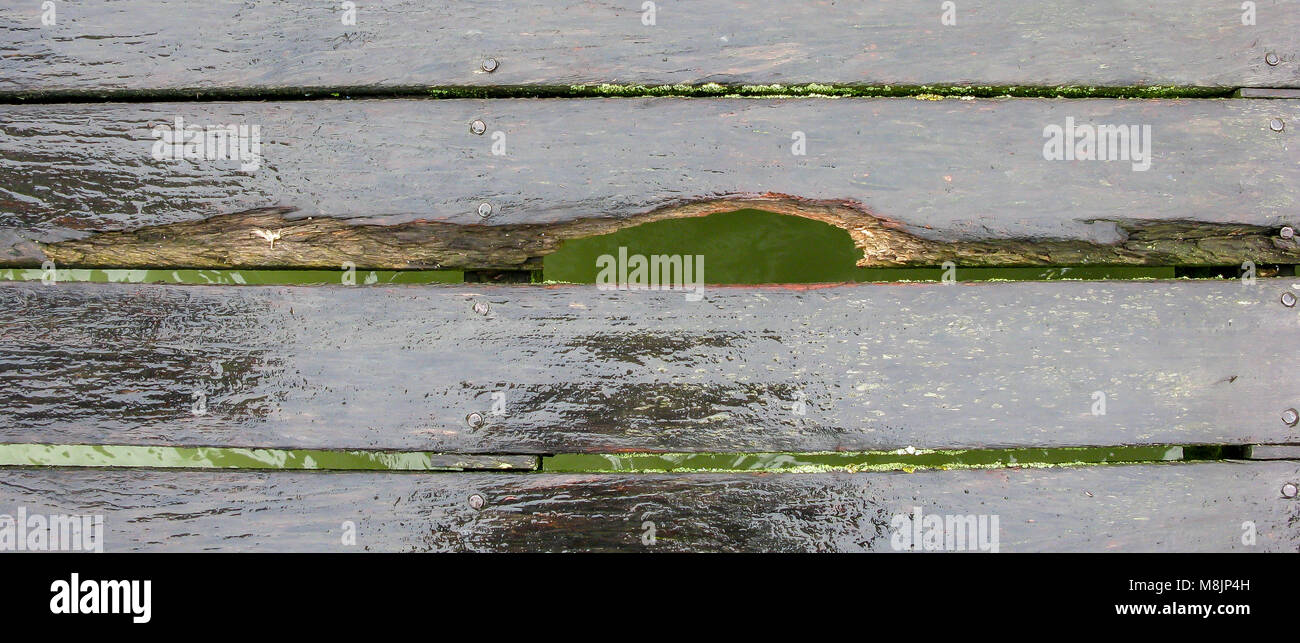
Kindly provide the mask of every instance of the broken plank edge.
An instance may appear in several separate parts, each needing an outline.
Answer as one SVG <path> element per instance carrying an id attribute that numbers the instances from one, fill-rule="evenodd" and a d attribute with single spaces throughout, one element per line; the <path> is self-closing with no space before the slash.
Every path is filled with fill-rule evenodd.
<path id="1" fill-rule="evenodd" d="M 201 220 L 94 233 L 84 238 L 53 242 L 20 242 L 0 259 L 0 266 L 27 267 L 53 261 L 56 266 L 86 268 L 272 269 L 276 268 L 335 269 L 347 262 L 368 270 L 468 270 L 513 271 L 540 269 L 542 257 L 556 251 L 565 240 L 598 236 L 651 222 L 754 209 L 815 220 L 844 229 L 863 254 L 858 267 L 904 267 L 937 266 L 949 261 L 968 267 L 1114 265 L 1145 266 L 1233 266 L 1248 260 L 1263 264 L 1300 264 L 1300 238 L 1282 238 L 1277 227 L 1179 220 L 1113 221 L 1123 239 L 1109 244 L 1078 240 L 1003 238 L 963 241 L 932 240 L 910 233 L 901 224 L 876 215 L 853 200 L 819 200 L 769 193 L 678 202 L 622 218 L 586 218 L 546 224 L 457 224 L 424 220 L 390 225 L 365 224 L 334 217 L 291 217 L 294 207 L 277 206 L 209 217 Z"/>

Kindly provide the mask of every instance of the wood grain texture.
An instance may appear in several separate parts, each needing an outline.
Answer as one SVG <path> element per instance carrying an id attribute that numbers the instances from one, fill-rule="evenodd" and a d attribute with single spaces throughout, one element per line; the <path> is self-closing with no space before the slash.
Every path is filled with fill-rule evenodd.
<path id="1" fill-rule="evenodd" d="M 361 450 L 348 451 L 313 449 L 277 450 L 273 449 L 243 449 L 224 447 L 162 447 L 158 446 L 6 444 L 0 446 L 0 466 L 77 467 L 128 467 L 176 469 L 315 470 L 460 471 L 534 471 L 540 467 L 540 457 L 531 455 L 477 455 Z"/>
<path id="2" fill-rule="evenodd" d="M 705 288 L 703 301 L 688 301 L 681 291 L 602 291 L 593 287 L 463 286 L 431 287 L 224 287 L 104 284 L 0 283 L 0 442 L 403 449 L 463 453 L 534 453 L 648 451 L 747 452 L 1166 444 L 1257 444 L 1298 442 L 1300 435 L 1280 418 L 1297 401 L 1291 387 L 1300 319 L 1278 299 L 1294 280 L 1261 278 L 1253 287 L 1230 281 L 913 284 L 783 288 Z M 194 391 L 206 393 L 207 415 L 193 416 Z M 504 414 L 493 415 L 494 392 L 504 395 Z M 1098 391 L 1106 395 L 1104 415 L 1094 414 Z M 807 414 L 792 411 L 802 396 Z M 466 422 L 477 411 L 484 422 Z"/>
<path id="3" fill-rule="evenodd" d="M 1205 0 L 1154 3 L 1131 0 L 1005 2 L 969 0 L 956 3 L 956 25 L 941 24 L 941 2 L 830 3 L 810 0 L 776 3 L 728 1 L 659 2 L 652 26 L 643 21 L 642 3 L 568 0 L 542 3 L 484 0 L 431 3 L 409 0 L 358 3 L 355 25 L 345 25 L 339 3 L 304 0 L 252 0 L 236 3 L 199 0 L 98 0 L 59 4 L 55 25 L 41 25 L 42 3 L 9 2 L 0 7 L 0 25 L 7 35 L 0 47 L 0 90 L 14 92 L 176 89 L 371 87 L 522 85 L 723 83 L 746 84 L 789 83 L 1039 85 L 1162 85 L 1300 87 L 1300 7 L 1292 0 L 1259 1 L 1254 25 L 1243 25 L 1240 3 Z M 481 69 L 487 56 L 500 62 L 493 74 Z M 1268 52 L 1279 56 L 1275 67 L 1265 63 Z"/>
<path id="4" fill-rule="evenodd" d="M 105 551 L 890 551 L 894 515 L 902 514 L 998 516 L 999 551 L 1295 552 L 1300 544 L 1300 500 L 1282 498 L 1279 489 L 1300 476 L 1296 462 L 1103 466 L 1065 469 L 839 474 L 692 474 L 688 475 L 418 474 L 19 470 L 0 470 L 0 513 L 14 514 L 20 505 L 30 514 L 104 515 Z M 1243 522 L 1256 523 L 1256 545 L 1242 544 Z M 343 522 L 356 526 L 356 546 L 342 545 Z M 472 509 L 466 500 L 475 493 L 486 500 L 481 510 Z M 648 522 L 654 524 L 655 544 L 643 545 Z"/>
<path id="5" fill-rule="evenodd" d="M 116 237 L 50 249 L 63 262 L 192 267 L 330 265 L 351 256 L 369 256 L 373 268 L 456 266 L 459 256 L 478 255 L 481 268 L 516 266 L 546 252 L 567 234 L 589 234 L 653 219 L 757 206 L 815 218 L 845 227 L 863 251 L 862 265 L 936 264 L 945 257 L 973 265 L 1067 263 L 1295 263 L 1300 246 L 1273 233 L 1283 224 L 1299 225 L 1300 199 L 1292 188 L 1300 179 L 1300 100 L 1238 100 L 585 99 L 581 100 L 385 100 L 266 103 L 192 103 L 4 106 L 0 108 L 0 242 L 6 262 L 39 262 L 41 251 L 30 243 L 66 240 L 94 231 L 143 229 L 131 239 Z M 173 123 L 177 117 L 194 126 L 260 125 L 262 148 L 259 169 L 242 172 L 238 161 L 154 160 L 152 126 Z M 1133 162 L 1044 160 L 1045 128 L 1069 120 L 1096 125 L 1151 126 L 1151 167 L 1137 172 Z M 347 231 L 335 221 L 301 223 L 272 248 L 236 215 L 198 226 L 206 218 L 273 206 L 296 208 L 293 218 L 339 218 L 362 231 Z M 478 207 L 491 203 L 490 231 L 468 231 L 439 224 L 483 227 Z M 805 135 L 807 155 L 792 155 L 792 135 Z M 505 155 L 492 154 L 497 131 L 504 135 Z M 1268 127 L 1274 117 L 1292 125 L 1277 133 Z M 474 119 L 485 121 L 484 136 L 469 132 Z M 151 227 L 187 222 L 198 228 Z M 1136 231 L 1155 223 L 1153 238 Z M 1198 224 L 1229 225 L 1206 232 Z"/>
<path id="6" fill-rule="evenodd" d="M 1256 460 L 1300 460 L 1300 444 L 1273 444 L 1271 445 L 1252 445 L 1250 453 L 1250 458 Z M 1299 480 L 1296 484 L 1300 484 Z"/>
<path id="7" fill-rule="evenodd" d="M 389 225 L 353 225 L 335 217 L 292 218 L 292 209 L 282 207 L 262 208 L 190 222 L 95 234 L 86 238 L 50 243 L 21 243 L 14 246 L 15 258 L 0 257 L 0 265 L 33 266 L 50 259 L 58 266 L 130 268 L 184 267 L 231 268 L 305 268 L 336 269 L 348 262 L 362 269 L 400 270 L 535 270 L 567 240 L 612 233 L 621 228 L 664 220 L 754 209 L 817 220 L 845 229 L 863 256 L 854 263 L 859 266 L 937 266 L 948 260 L 962 266 L 1067 266 L 1084 265 L 1235 266 L 1245 259 L 1260 264 L 1300 264 L 1300 239 L 1280 237 L 1278 228 L 1257 225 L 1172 221 L 1116 223 L 1121 239 L 1113 243 L 1009 238 L 946 242 L 920 238 L 850 205 L 769 195 L 759 198 L 711 199 L 664 207 L 639 216 L 620 219 L 587 218 L 552 224 L 467 225 L 436 222 L 414 222 Z"/>
<path id="8" fill-rule="evenodd" d="M 1295 99 L 1300 98 L 1300 89 L 1268 88 L 1241 88 L 1236 94 L 1237 97 L 1244 98 L 1262 98 L 1285 99 Z"/>

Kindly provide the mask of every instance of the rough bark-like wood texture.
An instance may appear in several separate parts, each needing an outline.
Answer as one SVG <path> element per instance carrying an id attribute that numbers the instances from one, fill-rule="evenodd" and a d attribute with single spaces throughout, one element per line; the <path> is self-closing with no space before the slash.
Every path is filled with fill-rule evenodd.
<path id="1" fill-rule="evenodd" d="M 525 453 L 647 451 L 802 451 L 1145 444 L 1254 444 L 1298 442 L 1300 434 L 1281 420 L 1284 409 L 1297 406 L 1293 357 L 1300 351 L 1297 312 L 1278 301 L 1293 280 L 1261 279 L 1255 285 L 1221 282 L 1093 282 L 873 285 L 802 288 L 706 288 L 703 301 L 688 301 L 681 291 L 599 291 L 595 287 L 459 286 L 437 287 L 246 287 L 9 283 L 0 286 L 0 442 L 408 449 L 460 453 Z M 193 416 L 194 391 L 206 394 L 206 415 Z M 504 395 L 504 415 L 491 414 L 497 392 Z M 1105 395 L 1104 415 L 1096 414 L 1099 393 Z M 806 415 L 792 408 L 803 398 Z"/>
<path id="2" fill-rule="evenodd" d="M 43 26 L 41 2 L 9 2 L 0 8 L 0 27 L 7 35 L 0 49 L 0 90 L 13 92 L 255 88 L 564 85 L 584 83 L 850 83 L 854 84 L 1099 85 L 1300 86 L 1300 7 L 1292 0 L 1259 1 L 1254 25 L 1244 25 L 1240 3 L 1209 0 L 1152 3 L 1139 0 L 1000 2 L 993 0 L 957 1 L 954 25 L 944 25 L 940 2 L 659 2 L 651 25 L 639 2 L 497 2 L 488 0 L 429 3 L 422 0 L 358 2 L 355 25 L 346 25 L 340 3 L 315 0 L 216 2 L 208 0 L 101 0 L 58 4 L 56 24 Z M 500 62 L 494 73 L 482 71 L 487 56 Z M 1267 65 L 1268 53 L 1277 54 L 1279 65 Z"/>
<path id="3" fill-rule="evenodd" d="M 620 228 L 670 218 L 699 216 L 750 208 L 815 219 L 846 229 L 864 255 L 858 266 L 935 266 L 949 260 L 964 266 L 1080 265 L 1095 264 L 1148 265 L 1235 265 L 1247 259 L 1260 264 L 1300 263 L 1300 238 L 1281 238 L 1275 227 L 1183 221 L 1117 223 L 1122 239 L 1111 243 L 1023 239 L 941 242 L 915 236 L 852 206 L 771 195 L 761 198 L 716 199 L 665 207 L 638 217 L 623 219 L 581 219 L 565 223 L 488 226 L 422 222 L 389 225 L 352 225 L 338 218 L 288 219 L 288 208 L 263 208 L 190 222 L 98 234 L 88 238 L 25 246 L 40 249 L 0 265 L 36 265 L 38 258 L 52 260 L 59 266 L 132 268 L 176 267 L 237 268 L 280 267 L 338 268 L 344 261 L 368 269 L 524 270 L 541 268 L 543 257 L 559 249 L 564 240 L 611 233 Z M 259 230 L 277 234 L 278 247 L 257 234 Z"/>
<path id="4" fill-rule="evenodd" d="M 134 235 L 48 248 L 57 262 L 160 267 L 337 266 L 346 258 L 369 268 L 517 267 L 553 248 L 556 239 L 671 216 L 692 216 L 753 205 L 843 225 L 863 249 L 863 265 L 934 265 L 947 258 L 974 265 L 1067 263 L 1225 264 L 1298 262 L 1297 243 L 1274 234 L 1282 224 L 1299 225 L 1300 148 L 1292 140 L 1300 125 L 1300 100 L 1069 100 L 1029 99 L 920 101 L 912 99 L 594 99 L 586 100 L 413 100 L 0 106 L 0 245 L 16 244 L 7 262 L 39 262 L 40 251 L 19 239 L 51 242 L 95 231 L 146 229 Z M 257 170 L 241 172 L 237 161 L 154 160 L 152 126 L 172 123 L 177 116 L 196 126 L 260 124 L 263 154 Z M 1138 172 L 1131 161 L 1044 160 L 1045 128 L 1073 118 L 1078 124 L 1151 126 L 1151 167 Z M 147 228 L 271 206 L 291 207 L 310 223 L 282 224 L 275 210 L 223 218 L 191 228 Z M 259 226 L 287 228 L 275 247 L 253 233 Z M 796 131 L 806 136 L 806 156 L 791 154 Z M 491 153 L 497 131 L 505 133 L 505 156 Z M 477 209 L 485 201 L 494 209 L 485 227 Z M 469 132 L 473 119 L 485 120 L 484 136 Z M 552 230 L 507 226 L 565 223 Z M 1273 118 L 1292 124 L 1275 133 L 1268 125 Z M 358 231 L 321 218 L 346 218 Z"/>
<path id="5" fill-rule="evenodd" d="M 893 516 L 902 514 L 998 516 L 999 551 L 1232 551 L 1295 552 L 1300 544 L 1300 500 L 1283 498 L 1280 487 L 1300 478 L 1300 467 L 1294 462 L 1106 466 L 1066 469 L 840 474 L 698 474 L 690 475 L 418 474 L 16 470 L 0 470 L 0 512 L 12 514 L 21 505 L 31 514 L 103 514 L 106 551 L 843 551 L 892 551 Z M 343 546 L 341 529 L 346 520 L 356 525 L 356 546 Z M 1253 546 L 1243 544 L 1243 522 L 1254 522 L 1258 539 Z M 485 498 L 484 507 L 475 511 L 466 500 L 475 493 Z M 655 544 L 642 544 L 652 522 Z"/>

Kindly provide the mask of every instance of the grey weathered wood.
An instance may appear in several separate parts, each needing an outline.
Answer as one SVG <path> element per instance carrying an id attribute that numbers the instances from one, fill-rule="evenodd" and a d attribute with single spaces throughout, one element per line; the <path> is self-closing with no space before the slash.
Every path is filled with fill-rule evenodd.
<path id="1" fill-rule="evenodd" d="M 542 474 L 389 474 L 347 473 L 0 470 L 0 512 L 12 515 L 20 505 L 30 514 L 103 515 L 106 551 L 892 551 L 893 516 L 902 514 L 998 516 L 998 551 L 1295 552 L 1300 544 L 1300 500 L 1282 498 L 1281 485 L 1300 478 L 1300 467 L 1293 462 L 1107 466 L 1066 469 L 1018 469 L 905 473 L 817 474 L 570 475 Z M 356 545 L 341 544 L 344 521 L 355 524 Z M 1255 523 L 1255 544 L 1243 544 L 1243 522 Z M 466 501 L 474 493 L 486 500 L 477 512 Z M 654 545 L 642 544 L 653 522 Z"/>
<path id="2" fill-rule="evenodd" d="M 1300 460 L 1300 444 L 1269 444 L 1267 445 L 1252 445 L 1250 453 L 1250 458 L 1256 460 Z"/>
<path id="3" fill-rule="evenodd" d="M 949 257 L 965 264 L 1119 263 L 1233 265 L 1243 262 L 1300 263 L 1300 244 L 1275 235 L 1281 224 L 1300 225 L 1300 145 L 1300 100 L 1201 100 L 627 99 L 584 100 L 409 100 L 0 106 L 0 246 L 16 245 L 5 260 L 39 263 L 39 249 L 18 240 L 52 241 L 99 231 L 157 226 L 278 205 L 319 220 L 287 231 L 275 247 L 252 235 L 257 225 L 282 225 L 282 219 L 216 219 L 197 229 L 146 228 L 130 241 L 118 237 L 47 249 L 56 261 L 86 265 L 215 267 L 232 266 L 332 266 L 369 257 L 373 268 L 513 267 L 548 252 L 567 234 L 592 234 L 656 218 L 693 216 L 757 205 L 844 226 L 863 251 L 862 265 L 936 265 Z M 196 126 L 261 125 L 263 156 L 259 169 L 243 172 L 235 161 L 154 160 L 152 127 L 178 118 Z M 1132 162 L 1044 160 L 1045 126 L 1065 124 L 1068 117 L 1080 124 L 1151 126 L 1151 169 L 1135 172 Z M 360 241 L 345 238 L 334 216 L 362 225 Z M 1147 239 L 1134 229 L 1155 222 L 1172 232 Z M 477 266 L 457 266 L 457 253 L 493 256 Z M 807 156 L 792 155 L 792 135 L 805 134 Z M 495 131 L 505 134 L 506 155 L 491 153 Z M 485 229 L 477 209 L 486 201 L 494 207 Z M 559 228 L 510 229 L 502 226 L 552 223 Z M 469 132 L 475 118 L 487 124 L 483 137 Z M 1292 125 L 1277 133 L 1268 127 L 1274 117 Z M 1223 230 L 1196 230 L 1206 222 L 1226 225 Z"/>
<path id="4" fill-rule="evenodd" d="M 224 2 L 177 0 L 162 4 L 148 0 L 60 2 L 55 25 L 41 25 L 42 2 L 10 2 L 1 7 L 0 92 L 285 88 L 525 85 L 723 83 L 746 84 L 786 83 L 1165 86 L 1170 85 L 1300 87 L 1300 11 L 1293 0 L 1259 2 L 1254 25 L 1243 25 L 1241 3 L 1209 0 L 1152 3 L 1139 0 L 1000 2 L 993 0 L 957 1 L 955 26 L 941 24 L 941 2 L 745 2 L 739 1 L 659 2 L 653 25 L 643 24 L 642 2 L 498 2 L 488 0 L 430 3 L 412 0 L 358 3 L 356 25 L 344 25 L 340 3 L 311 0 Z M 486 56 L 500 61 L 493 74 L 481 70 Z M 1279 55 L 1279 65 L 1266 65 L 1267 53 Z"/>
<path id="5" fill-rule="evenodd" d="M 1253 285 L 1224 281 L 911 284 L 784 288 L 705 288 L 703 301 L 687 301 L 682 291 L 601 291 L 593 287 L 463 286 L 429 287 L 222 287 L 108 284 L 0 283 L 0 442 L 405 449 L 465 453 L 523 453 L 651 451 L 748 452 L 1147 444 L 1262 444 L 1300 441 L 1300 433 L 1279 419 L 1295 402 L 1293 359 L 1300 347 L 1295 310 L 1278 302 L 1292 280 L 1263 278 Z M 206 392 L 207 415 L 193 416 L 194 391 Z M 504 415 L 493 415 L 494 392 L 504 395 Z M 465 420 L 474 411 L 484 416 L 480 426 Z M 1096 414 L 1099 393 L 1106 396 L 1104 414 Z M 806 414 L 793 412 L 802 397 Z"/>
<path id="6" fill-rule="evenodd" d="M 863 256 L 854 262 L 858 266 L 939 266 L 949 261 L 962 266 L 1075 266 L 1079 265 L 1224 266 L 1300 263 L 1300 240 L 1281 236 L 1281 228 L 1257 225 L 1182 221 L 1130 222 L 1114 223 L 1120 239 L 1106 243 L 1077 240 L 998 238 L 968 241 L 935 241 L 916 236 L 849 205 L 771 196 L 699 200 L 624 219 L 588 218 L 549 224 L 469 225 L 421 221 L 388 225 L 353 225 L 343 219 L 328 217 L 293 218 L 291 207 L 262 208 L 189 222 L 94 234 L 87 238 L 48 243 L 20 242 L 11 248 L 16 256 L 0 257 L 0 265 L 22 266 L 105 267 L 144 269 L 163 267 L 257 268 L 272 267 L 336 269 L 347 264 L 366 269 L 408 269 L 465 270 L 466 282 L 482 280 L 473 275 L 509 270 L 524 276 L 542 267 L 544 256 L 560 249 L 566 240 L 609 234 L 621 228 L 669 219 L 751 209 L 807 218 L 843 228 Z M 765 256 L 756 252 L 749 264 L 759 271 Z M 736 240 L 717 238 L 714 247 L 725 247 Z"/>
<path id="7" fill-rule="evenodd" d="M 1268 88 L 1241 88 L 1236 93 L 1237 97 L 1242 98 L 1274 98 L 1295 99 L 1300 98 L 1300 89 Z"/>
<path id="8" fill-rule="evenodd" d="M 362 451 L 307 449 L 282 450 L 272 449 L 244 449 L 224 447 L 177 447 L 114 445 L 11 444 L 0 445 L 0 466 L 109 467 L 139 467 L 181 469 L 218 469 L 333 470 L 454 471 L 531 471 L 539 469 L 540 459 L 534 455 L 477 455 L 432 453 L 413 451 Z"/>

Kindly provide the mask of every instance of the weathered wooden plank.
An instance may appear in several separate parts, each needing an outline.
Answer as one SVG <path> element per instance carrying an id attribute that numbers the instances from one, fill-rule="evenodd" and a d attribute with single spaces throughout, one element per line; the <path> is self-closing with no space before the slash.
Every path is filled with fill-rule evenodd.
<path id="1" fill-rule="evenodd" d="M 1300 460 L 1300 444 L 1269 444 L 1267 445 L 1252 445 L 1250 453 L 1250 458 L 1256 460 Z"/>
<path id="2" fill-rule="evenodd" d="M 346 259 L 367 268 L 527 268 L 563 240 L 653 220 L 756 207 L 813 218 L 846 228 L 864 254 L 860 265 L 936 265 L 947 258 L 966 265 L 1119 264 L 1237 265 L 1247 259 L 1262 263 L 1300 263 L 1298 239 L 1278 236 L 1281 225 L 1299 223 L 1300 148 L 1292 140 L 1300 120 L 1300 100 L 1002 100 L 824 99 L 770 100 L 595 99 L 574 101 L 469 100 L 5 106 L 0 109 L 0 237 L 17 244 L 5 255 L 10 263 L 40 263 L 41 250 L 17 239 L 65 242 L 42 249 L 55 263 L 120 267 L 337 267 Z M 154 128 L 178 118 L 193 126 L 260 125 L 261 154 L 240 161 L 156 160 Z M 1045 145 L 1070 123 L 1137 127 L 1131 140 L 1151 143 L 1139 161 L 1046 160 Z M 135 234 L 67 240 L 88 231 L 139 229 Z M 288 223 L 278 209 L 211 217 L 275 205 L 296 209 Z M 273 245 L 256 231 L 282 232 Z M 483 136 L 469 131 L 473 120 L 483 120 Z"/>
<path id="3" fill-rule="evenodd" d="M 1261 279 L 1251 286 L 1232 281 L 999 283 L 866 285 L 813 288 L 703 288 L 703 301 L 689 301 L 682 291 L 602 291 L 594 287 L 462 286 L 406 287 L 222 287 L 109 284 L 0 283 L 0 442 L 403 449 L 460 453 L 528 453 L 646 451 L 757 452 L 1146 444 L 1251 444 L 1296 442 L 1300 436 L 1281 416 L 1298 403 L 1291 388 L 1298 338 L 1296 313 L 1278 300 L 1293 280 Z"/>
<path id="4" fill-rule="evenodd" d="M 1236 92 L 1236 96 L 1242 98 L 1282 98 L 1291 99 L 1300 98 L 1300 89 L 1268 88 L 1242 88 Z"/>
<path id="5" fill-rule="evenodd" d="M 148 467 L 157 468 L 202 469 L 236 468 L 241 469 L 314 470 L 463 471 L 537 470 L 540 463 L 539 457 L 532 455 L 470 455 L 401 451 L 378 451 L 246 449 L 219 447 L 161 447 L 157 446 L 9 444 L 0 446 L 0 466 Z"/>
<path id="6" fill-rule="evenodd" d="M 695 474 L 681 475 L 419 474 L 25 470 L 0 470 L 0 512 L 15 515 L 19 506 L 29 514 L 103 515 L 105 551 L 741 551 L 892 551 L 898 515 L 986 516 L 986 549 L 992 550 L 992 518 L 997 516 L 997 551 L 1227 551 L 1294 552 L 1300 544 L 1300 500 L 1283 498 L 1279 489 L 1300 477 L 1300 468 L 1293 462 L 1106 466 L 1076 468 L 845 474 Z M 354 526 L 355 546 L 343 545 L 346 521 Z M 474 494 L 484 501 L 478 510 L 469 505 Z M 1246 539 L 1246 522 L 1253 523 L 1253 542 Z"/>
<path id="7" fill-rule="evenodd" d="M 1006 2 L 970 0 L 955 3 L 949 21 L 940 2 L 827 3 L 807 0 L 772 4 L 739 1 L 659 2 L 652 15 L 644 3 L 460 1 L 431 4 L 414 0 L 357 3 L 352 16 L 339 3 L 299 0 L 216 3 L 199 0 L 102 0 L 60 4 L 51 21 L 43 3 L 11 2 L 0 8 L 0 23 L 8 37 L 0 47 L 0 91 L 21 92 L 181 89 L 190 90 L 349 87 L 574 85 L 588 83 L 661 84 L 694 83 L 762 84 L 785 83 L 1040 85 L 1093 85 L 1300 86 L 1300 9 L 1293 0 L 1264 1 L 1248 13 L 1235 2 L 1207 0 L 1156 3 L 1128 0 Z"/>

